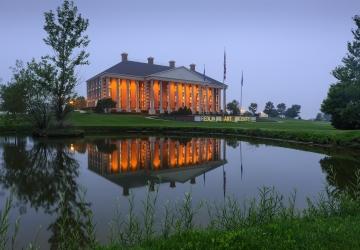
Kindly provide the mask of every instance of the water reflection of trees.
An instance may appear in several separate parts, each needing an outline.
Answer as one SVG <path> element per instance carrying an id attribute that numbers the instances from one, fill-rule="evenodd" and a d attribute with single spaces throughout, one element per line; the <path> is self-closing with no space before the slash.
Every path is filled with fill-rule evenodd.
<path id="1" fill-rule="evenodd" d="M 357 188 L 358 182 L 360 167 L 360 156 L 350 155 L 335 155 L 331 156 L 327 156 L 320 160 L 320 164 L 322 169 L 326 174 L 327 183 L 331 186 L 337 189 L 342 191 L 347 190 L 354 190 L 354 188 Z"/>
<path id="2" fill-rule="evenodd" d="M 89 211 L 89 205 L 84 200 L 79 198 L 80 193 L 79 186 L 76 180 L 79 175 L 79 165 L 73 156 L 71 147 L 65 143 L 61 142 L 43 141 L 37 141 L 29 145 L 25 139 L 17 139 L 3 144 L 3 165 L 0 174 L 0 181 L 5 188 L 11 188 L 20 203 L 24 206 L 31 206 L 37 210 L 41 208 L 46 213 L 51 214 L 55 214 L 57 218 L 49 227 L 53 234 L 49 240 L 52 249 L 58 249 L 58 243 L 65 239 L 64 234 L 76 235 L 79 244 L 85 243 L 88 239 L 85 219 Z"/>

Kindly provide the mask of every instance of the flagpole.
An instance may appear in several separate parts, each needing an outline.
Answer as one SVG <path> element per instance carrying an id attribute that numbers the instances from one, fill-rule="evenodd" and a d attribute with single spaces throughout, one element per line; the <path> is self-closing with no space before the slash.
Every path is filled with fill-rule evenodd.
<path id="1" fill-rule="evenodd" d="M 223 69 L 223 85 L 225 85 L 226 75 L 226 49 L 224 46 L 224 54 Z M 226 110 L 226 99 L 225 101 L 226 95 L 226 86 L 223 90 L 224 92 L 223 109 L 223 116 L 225 116 Z"/>
<path id="2" fill-rule="evenodd" d="M 241 85 L 241 89 L 240 104 L 240 114 L 241 116 L 242 103 L 243 99 L 242 101 L 243 97 L 243 70 L 242 72 Z"/>

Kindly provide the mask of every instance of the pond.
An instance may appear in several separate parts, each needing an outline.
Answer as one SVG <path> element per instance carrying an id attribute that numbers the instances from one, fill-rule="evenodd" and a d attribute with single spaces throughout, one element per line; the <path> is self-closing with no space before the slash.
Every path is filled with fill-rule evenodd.
<path id="1" fill-rule="evenodd" d="M 226 197 L 231 197 L 243 202 L 258 195 L 258 189 L 263 186 L 273 187 L 284 196 L 289 195 L 296 190 L 297 196 L 296 207 L 301 208 L 306 207 L 306 197 L 315 198 L 328 185 L 341 189 L 355 182 L 355 173 L 360 167 L 360 157 L 356 153 L 328 150 L 303 146 L 297 147 L 260 141 L 244 141 L 233 139 L 194 137 L 130 135 L 119 137 L 87 137 L 83 139 L 43 140 L 35 140 L 29 137 L 0 137 L 0 199 L 1 209 L 11 192 L 14 197 L 10 220 L 12 225 L 20 215 L 20 225 L 17 246 L 21 247 L 36 239 L 36 244 L 48 248 L 56 244 L 58 228 L 56 223 L 65 211 L 58 206 L 65 204 L 67 216 L 72 216 L 71 209 L 86 204 L 92 210 L 96 227 L 96 237 L 101 242 L 107 242 L 109 235 L 109 224 L 118 210 L 125 214 L 128 212 L 129 198 L 133 198 L 136 212 L 140 214 L 148 192 L 157 193 L 157 203 L 160 207 L 167 202 L 174 203 L 183 199 L 186 192 L 190 193 L 195 204 L 204 201 L 222 203 Z M 206 223 L 205 211 L 201 211 L 197 223 Z M 80 193 L 84 196 L 83 200 L 79 200 Z"/>

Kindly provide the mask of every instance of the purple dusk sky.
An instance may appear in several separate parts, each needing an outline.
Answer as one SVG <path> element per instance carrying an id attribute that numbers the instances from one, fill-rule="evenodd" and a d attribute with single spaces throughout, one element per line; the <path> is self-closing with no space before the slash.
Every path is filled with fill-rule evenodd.
<path id="1" fill-rule="evenodd" d="M 321 102 L 326 95 L 329 86 L 334 80 L 330 73 L 335 66 L 339 65 L 346 52 L 346 42 L 353 39 L 350 30 L 354 27 L 351 17 L 360 13 L 360 0 L 276 0 L 208 1 L 204 0 L 162 1 L 129 0 L 95 1 L 80 0 L 76 2 L 81 13 L 90 20 L 90 26 L 87 32 L 91 40 L 88 50 L 90 54 L 90 65 L 83 67 L 79 70 L 80 83 L 76 90 L 80 95 L 85 95 L 85 81 L 95 74 L 119 62 L 121 52 L 127 52 L 130 60 L 145 62 L 148 56 L 153 56 L 157 64 L 168 64 L 168 60 L 175 60 L 177 66 L 187 66 L 194 62 L 201 73 L 205 64 L 207 74 L 221 81 L 223 76 L 223 51 L 226 46 L 227 58 L 227 82 L 229 86 L 227 101 L 240 98 L 241 71 L 244 70 L 244 95 L 243 104 L 247 107 L 250 102 L 257 102 L 262 110 L 266 101 L 270 100 L 277 104 L 284 101 L 287 105 L 296 104 L 302 105 L 302 116 L 306 118 L 314 117 L 319 110 Z M 28 61 L 51 52 L 44 44 L 42 40 L 45 36 L 43 29 L 44 18 L 42 13 L 61 4 L 61 0 L 0 0 L 0 27 L 1 35 L 0 58 L 0 78 L 7 82 L 11 76 L 10 66 L 14 65 L 16 59 Z"/>

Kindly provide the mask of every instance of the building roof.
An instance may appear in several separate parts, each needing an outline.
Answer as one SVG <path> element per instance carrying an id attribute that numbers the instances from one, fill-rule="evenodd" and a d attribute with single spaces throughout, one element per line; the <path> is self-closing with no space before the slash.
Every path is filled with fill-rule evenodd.
<path id="1" fill-rule="evenodd" d="M 109 74 L 116 74 L 127 75 L 144 77 L 152 74 L 170 69 L 170 67 L 161 65 L 144 63 L 140 62 L 130 61 L 124 61 L 126 62 L 121 62 L 109 68 L 101 73 L 100 74 L 100 75 L 108 73 Z"/>
<path id="2" fill-rule="evenodd" d="M 100 77 L 108 74 L 111 75 L 125 75 L 134 77 L 145 78 L 157 77 L 165 79 L 174 80 L 183 80 L 191 82 L 220 85 L 223 87 L 226 85 L 208 76 L 202 74 L 196 71 L 192 71 L 183 66 L 174 68 L 168 66 L 153 64 L 131 61 L 123 61 L 90 78 L 88 81 L 96 77 Z"/>

